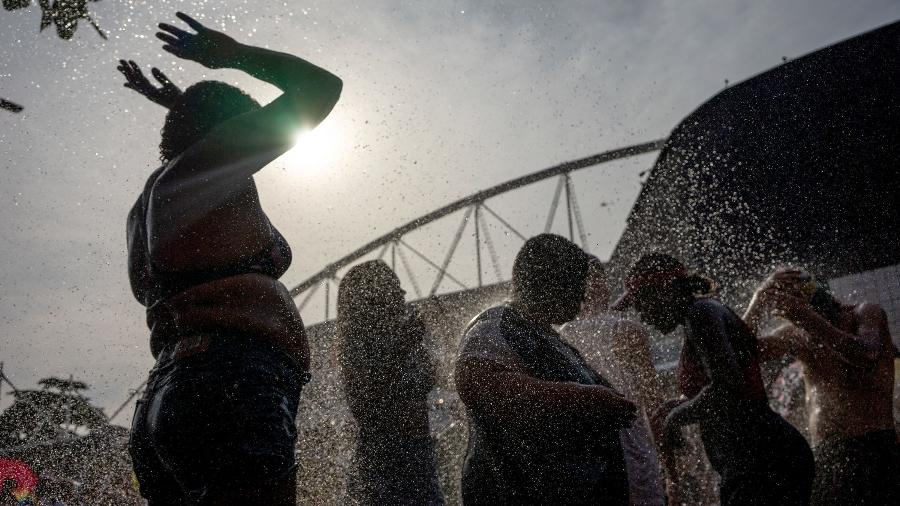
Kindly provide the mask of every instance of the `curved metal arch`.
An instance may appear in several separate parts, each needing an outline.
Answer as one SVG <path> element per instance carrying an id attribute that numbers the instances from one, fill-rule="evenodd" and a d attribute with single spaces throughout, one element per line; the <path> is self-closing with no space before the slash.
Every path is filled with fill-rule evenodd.
<path id="1" fill-rule="evenodd" d="M 295 297 L 324 280 L 334 277 L 337 271 L 380 247 L 387 245 L 416 229 L 475 203 L 480 203 L 490 198 L 545 179 L 607 162 L 660 150 L 665 142 L 665 138 L 616 149 L 556 165 L 500 184 L 468 196 L 413 220 L 366 244 L 340 259 L 328 265 L 318 273 L 295 286 L 290 291 L 291 296 Z"/>

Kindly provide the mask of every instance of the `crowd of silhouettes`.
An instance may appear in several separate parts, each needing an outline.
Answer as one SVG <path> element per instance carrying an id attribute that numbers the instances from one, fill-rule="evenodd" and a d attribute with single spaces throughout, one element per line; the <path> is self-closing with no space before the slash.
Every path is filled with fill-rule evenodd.
<path id="1" fill-rule="evenodd" d="M 714 281 L 693 272 L 674 256 L 650 252 L 628 270 L 622 297 L 610 306 L 613 285 L 602 263 L 562 236 L 543 234 L 528 239 L 515 258 L 508 301 L 480 312 L 463 330 L 453 377 L 468 417 L 469 439 L 460 481 L 464 504 L 678 504 L 683 426 L 697 425 L 710 463 L 719 475 L 722 505 L 878 504 L 897 497 L 897 445 L 891 413 L 894 354 L 883 311 L 873 304 L 843 305 L 822 288 L 809 289 L 810 277 L 799 271 L 780 269 L 761 285 L 743 318 L 716 298 Z M 299 313 L 280 279 L 291 263 L 291 249 L 262 210 L 253 175 L 293 146 L 296 131 L 321 123 L 338 101 L 343 83 L 338 77 L 298 57 L 240 43 L 179 12 L 186 29 L 161 22 L 158 37 L 168 53 L 213 68 L 234 68 L 281 88 L 282 94 L 264 107 L 232 85 L 206 80 L 182 90 L 157 68 L 151 84 L 134 61 L 119 61 L 127 86 L 168 110 L 160 144 L 160 167 L 149 176 L 128 217 L 129 274 L 135 297 L 146 307 L 154 366 L 135 412 L 129 447 L 141 493 L 151 505 L 296 504 L 295 420 L 302 387 L 311 379 L 309 346 Z M 358 432 L 348 501 L 363 504 L 443 504 L 428 413 L 428 396 L 436 381 L 426 325 L 408 306 L 398 277 L 383 261 L 355 265 L 341 281 L 338 296 L 339 365 L 344 392 Z M 798 431 L 769 408 L 759 363 L 786 354 L 795 355 L 807 369 L 815 454 Z M 683 327 L 684 341 L 676 379 L 681 398 L 666 400 L 651 358 L 648 330 L 619 311 L 633 309 L 643 322 L 665 335 Z M 760 323 L 774 313 L 787 323 L 758 338 Z"/>

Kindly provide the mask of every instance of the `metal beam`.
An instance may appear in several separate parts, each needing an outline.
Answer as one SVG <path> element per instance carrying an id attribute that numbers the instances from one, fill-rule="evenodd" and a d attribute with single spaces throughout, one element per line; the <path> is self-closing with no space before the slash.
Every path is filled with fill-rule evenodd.
<path id="1" fill-rule="evenodd" d="M 306 296 L 301 302 L 298 306 L 298 311 L 302 311 L 317 291 L 320 285 L 318 283 L 312 287 L 312 288 Z"/>
<path id="2" fill-rule="evenodd" d="M 390 244 L 385 244 L 380 251 L 377 258 L 379 260 L 383 260 L 383 258 L 386 252 L 390 246 Z"/>
<path id="3" fill-rule="evenodd" d="M 325 317 L 324 321 L 328 321 L 329 319 L 330 292 L 330 279 L 326 278 L 324 282 L 325 284 Z"/>
<path id="4" fill-rule="evenodd" d="M 464 231 L 468 223 L 468 219 L 472 213 L 474 205 L 467 210 L 450 246 L 450 247 L 431 290 L 429 293 L 429 297 L 435 295 L 450 263 L 457 247 L 462 237 Z"/>
<path id="5" fill-rule="evenodd" d="M 147 383 L 148 379 L 145 379 L 138 387 L 134 389 L 122 404 L 111 414 L 107 420 L 108 423 L 117 417 L 128 405 L 132 399 L 143 392 L 143 389 Z"/>
<path id="6" fill-rule="evenodd" d="M 481 207 L 490 213 L 496 219 L 508 229 L 511 231 L 523 241 L 527 241 L 527 238 L 506 221 L 490 208 L 483 203 Z"/>
<path id="7" fill-rule="evenodd" d="M 475 235 L 476 257 L 476 266 L 477 270 L 478 288 L 483 286 L 482 277 L 481 244 L 480 235 L 480 203 L 476 203 L 474 211 L 475 215 L 474 217 Z"/>
<path id="8" fill-rule="evenodd" d="M 414 230 L 472 204 L 545 179 L 611 161 L 660 150 L 665 142 L 665 138 L 649 142 L 616 149 L 564 163 L 511 180 L 468 196 L 413 220 L 370 242 L 338 260 L 328 265 L 321 271 L 292 288 L 290 294 L 295 297 L 322 280 L 377 248 Z"/>
<path id="9" fill-rule="evenodd" d="M 551 231 L 559 201 L 564 182 L 563 176 L 561 176 L 557 184 L 552 200 L 545 227 L 544 228 L 544 233 L 548 233 Z"/>
<path id="10" fill-rule="evenodd" d="M 401 245 L 407 248 L 411 251 L 417 256 L 424 261 L 430 266 L 439 271 L 441 267 L 429 259 L 423 254 L 401 239 L 399 242 Z M 464 290 L 468 290 L 468 287 L 463 283 L 445 271 L 444 276 L 452 281 L 458 285 Z"/>
<path id="11" fill-rule="evenodd" d="M 489 251 L 492 263 L 497 280 L 499 282 L 503 280 L 503 278 L 499 262 L 499 259 L 489 232 L 489 227 L 483 214 L 481 214 L 480 219 L 482 220 L 481 227 L 484 233 L 485 242 Z"/>
<path id="12" fill-rule="evenodd" d="M 417 298 L 421 300 L 422 296 L 417 280 L 405 254 L 402 248 L 398 248 L 397 252 L 400 258 L 402 264 L 406 272 Z"/>
<path id="13" fill-rule="evenodd" d="M 396 246 L 397 242 L 396 240 L 392 242 L 391 249 L 391 268 L 395 273 L 396 271 Z"/>
<path id="14" fill-rule="evenodd" d="M 584 226 L 577 199 L 577 195 L 573 185 L 571 191 L 571 203 L 581 243 L 581 247 L 586 253 L 590 253 L 586 230 Z"/>
<path id="15" fill-rule="evenodd" d="M 572 209 L 572 202 L 571 181 L 570 176 L 567 172 L 564 176 L 565 192 L 567 211 L 567 220 L 568 224 L 569 240 L 574 243 L 574 233 Z"/>

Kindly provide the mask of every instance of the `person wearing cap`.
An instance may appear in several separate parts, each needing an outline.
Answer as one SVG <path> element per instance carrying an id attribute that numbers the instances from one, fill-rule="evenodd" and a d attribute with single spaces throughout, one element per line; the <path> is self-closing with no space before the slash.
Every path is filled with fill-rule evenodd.
<path id="1" fill-rule="evenodd" d="M 865 302 L 855 305 L 842 303 L 833 296 L 827 286 L 801 270 L 784 268 L 776 271 L 757 288 L 743 319 L 755 330 L 766 315 L 773 314 L 787 322 L 760 336 L 760 350 L 764 361 L 792 355 L 803 367 L 809 431 L 814 450 L 816 473 L 812 496 L 814 505 L 875 505 L 890 504 L 900 499 L 900 451 L 893 416 L 894 361 L 896 350 L 892 342 L 884 310 L 876 304 Z"/>
<path id="2" fill-rule="evenodd" d="M 748 326 L 730 309 L 712 296 L 713 284 L 708 278 L 689 272 L 683 263 L 668 254 L 656 253 L 642 256 L 630 270 L 625 281 L 626 291 L 614 305 L 616 309 L 635 308 L 642 320 L 666 335 L 683 326 L 684 342 L 677 372 L 677 382 L 684 398 L 666 403 L 654 417 L 662 422 L 662 436 L 665 453 L 673 452 L 681 443 L 680 430 L 682 426 L 696 424 L 712 467 L 720 474 L 720 502 L 723 506 L 746 505 L 809 505 L 814 469 L 811 450 L 802 435 L 769 407 L 761 376 L 756 338 Z"/>
<path id="3" fill-rule="evenodd" d="M 464 505 L 527 504 L 583 504 L 628 505 L 628 486 L 619 431 L 635 419 L 636 406 L 613 389 L 609 382 L 587 364 L 581 355 L 552 328 L 575 318 L 583 298 L 589 257 L 573 243 L 557 235 L 542 234 L 528 240 L 515 258 L 509 302 L 481 312 L 467 327 L 462 340 L 455 370 L 455 382 L 469 419 L 469 440 L 460 483 Z"/>
<path id="4" fill-rule="evenodd" d="M 666 506 L 667 498 L 662 466 L 649 423 L 649 417 L 665 400 L 664 393 L 652 361 L 648 333 L 642 325 L 610 312 L 610 288 L 605 267 L 598 258 L 591 256 L 584 300 L 578 317 L 560 328 L 559 333 L 581 351 L 587 362 L 609 380 L 615 389 L 639 406 L 637 420 L 620 432 L 628 478 L 630 504 L 645 506 Z"/>

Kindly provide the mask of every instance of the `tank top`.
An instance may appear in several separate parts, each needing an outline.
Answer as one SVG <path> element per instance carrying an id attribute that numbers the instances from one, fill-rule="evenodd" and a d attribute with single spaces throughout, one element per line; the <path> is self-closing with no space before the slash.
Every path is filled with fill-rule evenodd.
<path id="1" fill-rule="evenodd" d="M 292 260 L 291 250 L 285 238 L 268 222 L 273 238 L 271 243 L 255 254 L 244 257 L 237 257 L 228 265 L 214 269 L 197 269 L 189 271 L 167 272 L 155 268 L 149 254 L 146 218 L 150 195 L 155 182 L 166 166 L 162 166 L 150 175 L 141 194 L 129 213 L 127 227 L 130 284 L 134 295 L 147 309 L 147 322 L 151 332 L 151 350 L 155 357 L 172 336 L 154 331 L 167 316 L 162 308 L 166 299 L 189 288 L 212 281 L 242 274 L 262 274 L 278 280 L 287 270 Z"/>
<path id="2" fill-rule="evenodd" d="M 702 310 L 716 312 L 716 316 L 722 319 L 724 330 L 725 347 L 732 354 L 738 365 L 738 370 L 734 371 L 740 381 L 740 399 L 733 399 L 737 402 L 748 401 L 753 404 L 768 402 L 761 375 L 758 346 L 755 336 L 746 324 L 728 307 L 715 300 L 709 299 L 702 299 L 694 303 L 706 305 Z M 679 389 L 688 398 L 694 398 L 710 381 L 701 361 L 697 342 L 699 338 L 688 325 L 680 359 L 677 375 Z"/>
<path id="3" fill-rule="evenodd" d="M 485 414 L 470 410 L 469 440 L 462 480 L 463 498 L 478 496 L 503 504 L 539 504 L 560 502 L 549 499 L 554 494 L 571 494 L 566 503 L 596 502 L 606 504 L 628 504 L 627 478 L 623 452 L 618 428 L 606 423 L 575 416 L 538 426 L 508 426 Z M 515 352 L 530 376 L 547 381 L 600 385 L 611 388 L 611 384 L 588 364 L 580 353 L 551 329 L 540 327 L 524 319 L 517 310 L 509 306 L 501 305 L 486 310 L 471 321 L 464 332 L 463 356 L 472 330 L 484 324 Z M 522 412 L 523 420 L 530 415 Z"/>

